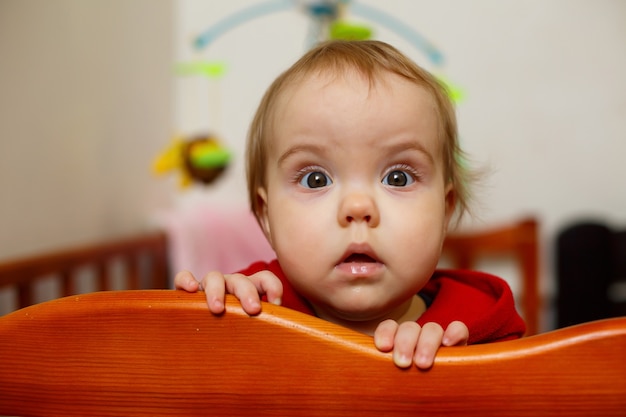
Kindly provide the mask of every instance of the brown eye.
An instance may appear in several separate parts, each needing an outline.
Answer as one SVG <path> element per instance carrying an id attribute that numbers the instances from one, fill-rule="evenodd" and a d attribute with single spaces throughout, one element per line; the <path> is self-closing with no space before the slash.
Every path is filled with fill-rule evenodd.
<path id="1" fill-rule="evenodd" d="M 413 180 L 406 172 L 399 170 L 395 170 L 388 173 L 383 180 L 383 184 L 395 187 L 403 187 L 413 182 Z"/>
<path id="2" fill-rule="evenodd" d="M 317 188 L 324 187 L 332 183 L 331 179 L 327 175 L 323 173 L 318 171 L 314 171 L 306 174 L 301 180 L 300 184 L 308 188 Z"/>

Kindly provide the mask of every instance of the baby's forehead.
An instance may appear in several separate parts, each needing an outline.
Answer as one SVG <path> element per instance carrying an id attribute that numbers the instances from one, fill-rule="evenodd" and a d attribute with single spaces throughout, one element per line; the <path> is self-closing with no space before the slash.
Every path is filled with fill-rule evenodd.
<path id="1" fill-rule="evenodd" d="M 263 139 L 264 145 L 273 148 L 272 139 L 280 128 L 293 107 L 304 102 L 315 101 L 319 94 L 329 94 L 329 89 L 341 88 L 347 84 L 358 91 L 360 96 L 365 100 L 380 95 L 386 96 L 395 94 L 399 91 L 411 91 L 418 100 L 432 110 L 432 114 L 437 120 L 438 141 L 440 146 L 445 146 L 444 139 L 440 134 L 443 130 L 442 121 L 445 112 L 440 107 L 432 87 L 427 82 L 416 77 L 410 77 L 385 68 L 379 67 L 369 69 L 351 65 L 331 66 L 326 65 L 303 69 L 287 74 L 278 87 L 274 89 L 272 101 L 266 109 L 264 118 L 265 132 Z"/>
<path id="2" fill-rule="evenodd" d="M 379 72 L 371 75 L 353 69 L 352 71 L 323 71 L 309 72 L 286 84 L 276 96 L 267 125 L 269 134 L 265 136 L 266 145 L 273 148 L 272 143 L 279 133 L 284 131 L 285 123 L 295 119 L 297 124 L 290 124 L 291 128 L 300 124 L 304 126 L 336 125 L 341 126 L 343 122 L 331 123 L 335 118 L 325 119 L 329 123 L 318 121 L 310 122 L 308 115 L 327 105 L 340 110 L 337 114 L 344 114 L 343 109 L 355 109 L 365 105 L 363 109 L 366 113 L 371 103 L 384 103 L 382 108 L 397 108 L 392 114 L 387 113 L 379 125 L 388 129 L 399 128 L 403 126 L 418 126 L 422 123 L 434 123 L 435 140 L 437 148 L 441 146 L 440 125 L 440 116 L 434 96 L 429 90 L 419 83 L 390 71 Z"/>
<path id="3" fill-rule="evenodd" d="M 312 95 L 347 85 L 362 93 L 364 98 L 374 94 L 380 94 L 384 95 L 391 94 L 398 89 L 417 87 L 418 91 L 416 96 L 429 102 L 436 113 L 438 113 L 436 100 L 434 95 L 426 83 L 399 74 L 388 70 L 380 69 L 370 72 L 354 67 L 328 68 L 324 67 L 295 74 L 284 82 L 281 87 L 274 92 L 273 103 L 270 107 L 268 116 L 273 120 L 280 113 L 288 108 L 296 97 L 302 98 L 302 94 Z"/>

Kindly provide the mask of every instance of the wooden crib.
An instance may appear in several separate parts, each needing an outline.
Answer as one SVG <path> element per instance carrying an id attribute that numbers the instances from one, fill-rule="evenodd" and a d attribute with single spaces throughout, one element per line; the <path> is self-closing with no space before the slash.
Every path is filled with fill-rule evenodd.
<path id="1" fill-rule="evenodd" d="M 53 281 L 53 294 L 47 294 L 45 298 L 49 299 L 72 295 L 81 292 L 81 288 L 85 288 L 83 281 L 89 279 L 91 286 L 87 287 L 87 292 L 110 290 L 155 289 L 164 289 L 168 287 L 167 237 L 164 232 L 149 232 L 126 238 L 52 252 L 30 257 L 0 263 L 0 290 L 10 291 L 14 310 L 44 301 L 37 293 L 37 286 L 46 280 Z"/>

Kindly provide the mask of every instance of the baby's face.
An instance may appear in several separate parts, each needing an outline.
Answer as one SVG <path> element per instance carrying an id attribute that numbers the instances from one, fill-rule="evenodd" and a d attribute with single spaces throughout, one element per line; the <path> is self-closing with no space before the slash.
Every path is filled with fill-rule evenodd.
<path id="1" fill-rule="evenodd" d="M 370 88 L 369 82 L 359 75 L 332 77 L 316 76 L 288 89 L 277 102 L 268 161 L 267 186 L 258 191 L 263 201 L 261 219 L 266 233 L 290 282 L 314 307 L 319 314 L 330 320 L 368 321 L 395 315 L 427 282 L 436 266 L 454 203 L 453 191 L 444 179 L 442 154 L 437 132 L 438 121 L 434 101 L 426 90 L 390 72 Z"/>

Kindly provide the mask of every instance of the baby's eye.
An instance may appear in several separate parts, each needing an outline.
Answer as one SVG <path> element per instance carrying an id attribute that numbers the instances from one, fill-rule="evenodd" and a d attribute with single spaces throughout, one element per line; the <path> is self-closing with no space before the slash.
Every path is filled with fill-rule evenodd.
<path id="1" fill-rule="evenodd" d="M 333 183 L 331 180 L 325 173 L 318 171 L 313 171 L 306 174 L 300 180 L 299 184 L 308 188 L 319 188 L 327 186 Z"/>
<path id="2" fill-rule="evenodd" d="M 404 171 L 400 170 L 393 170 L 386 175 L 382 180 L 383 184 L 395 187 L 404 187 L 413 183 L 415 179 L 410 175 Z"/>

